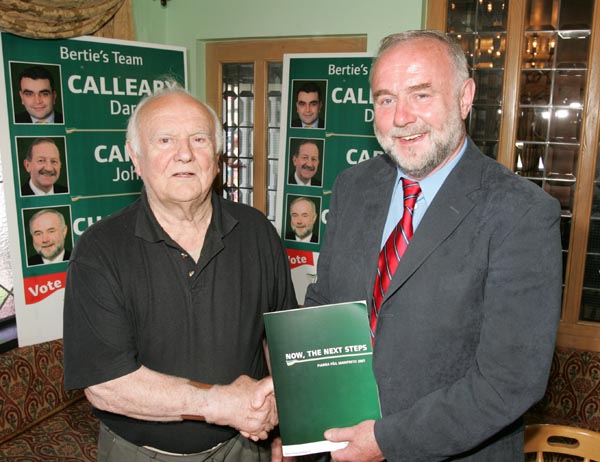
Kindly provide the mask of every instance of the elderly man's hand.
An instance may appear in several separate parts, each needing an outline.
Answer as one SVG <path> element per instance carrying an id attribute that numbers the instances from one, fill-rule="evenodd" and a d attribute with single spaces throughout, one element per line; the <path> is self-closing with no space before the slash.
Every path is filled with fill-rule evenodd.
<path id="1" fill-rule="evenodd" d="M 268 433 L 278 424 L 278 419 L 273 390 L 273 383 L 271 377 L 267 377 L 259 381 L 253 379 L 243 374 L 229 385 L 219 386 L 213 386 L 208 392 L 208 396 L 210 411 L 206 417 L 206 422 L 230 426 L 240 431 L 242 435 L 255 441 L 268 438 Z"/>

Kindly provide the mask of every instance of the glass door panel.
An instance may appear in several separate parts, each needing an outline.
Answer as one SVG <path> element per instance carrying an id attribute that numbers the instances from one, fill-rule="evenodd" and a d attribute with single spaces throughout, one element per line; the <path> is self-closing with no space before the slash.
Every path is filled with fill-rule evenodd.
<path id="1" fill-rule="evenodd" d="M 559 27 L 560 30 L 590 30 L 592 27 L 592 23 L 594 4 L 594 0 L 573 0 L 565 1 L 563 0 L 560 4 Z"/>
<path id="2" fill-rule="evenodd" d="M 529 0 L 526 7 L 526 18 L 521 63 L 521 72 L 514 171 L 534 182 L 559 200 L 562 208 L 562 219 L 561 226 L 563 249 L 563 258 L 565 268 L 569 250 L 569 238 L 575 200 L 576 174 L 580 154 L 584 96 L 587 80 L 593 0 L 576 1 L 581 10 L 576 12 L 572 1 L 558 0 Z"/>
<path id="3" fill-rule="evenodd" d="M 496 158 L 500 123 L 502 112 L 502 88 L 506 51 L 506 32 L 508 5 L 508 0 L 501 1 L 489 0 L 449 0 L 448 7 L 447 33 L 459 42 L 464 51 L 471 69 L 471 75 L 478 86 L 472 110 L 466 122 L 469 135 L 482 151 L 488 156 Z"/>
<path id="4" fill-rule="evenodd" d="M 268 81 L 267 96 L 268 100 L 267 105 L 267 128 L 268 132 L 267 141 L 267 212 L 267 216 L 271 221 L 275 221 L 276 207 L 278 162 L 279 156 L 280 127 L 282 78 L 283 66 L 283 62 L 270 62 L 267 66 Z"/>
<path id="5" fill-rule="evenodd" d="M 598 162 L 600 155 L 600 145 L 597 150 L 596 165 L 596 173 L 594 181 L 593 197 L 588 240 L 586 254 L 586 259 L 579 320 L 583 321 L 600 322 L 600 162 Z"/>
<path id="6" fill-rule="evenodd" d="M 255 114 L 254 73 L 254 64 L 230 63 L 223 65 L 223 96 L 222 116 L 226 142 L 223 159 L 223 196 L 237 202 L 253 205 L 254 186 L 255 129 L 254 118 Z M 267 64 L 267 100 L 265 105 L 267 112 L 266 128 L 267 132 L 267 173 L 266 177 L 267 203 L 266 214 L 270 221 L 275 221 L 279 148 L 282 78 L 283 62 L 272 62 Z"/>
<path id="7" fill-rule="evenodd" d="M 253 151 L 254 101 L 253 91 L 254 81 L 254 65 L 241 63 L 223 64 L 222 121 L 223 125 L 225 142 L 223 156 L 222 174 L 223 188 L 223 196 L 234 201 L 252 205 L 253 201 L 252 193 L 253 183 Z"/>

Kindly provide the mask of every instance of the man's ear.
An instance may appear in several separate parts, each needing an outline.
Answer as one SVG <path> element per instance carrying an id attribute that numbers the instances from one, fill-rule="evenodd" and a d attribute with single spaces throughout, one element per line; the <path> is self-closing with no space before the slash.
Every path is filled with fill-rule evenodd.
<path id="1" fill-rule="evenodd" d="M 136 173 L 141 177 L 142 177 L 142 173 L 140 167 L 139 160 L 134 152 L 132 148 L 129 140 L 127 140 L 126 143 L 126 151 L 134 166 Z"/>
<path id="2" fill-rule="evenodd" d="M 473 102 L 476 88 L 475 82 L 472 78 L 468 78 L 462 85 L 460 93 L 460 102 L 461 117 L 464 121 L 469 114 Z"/>

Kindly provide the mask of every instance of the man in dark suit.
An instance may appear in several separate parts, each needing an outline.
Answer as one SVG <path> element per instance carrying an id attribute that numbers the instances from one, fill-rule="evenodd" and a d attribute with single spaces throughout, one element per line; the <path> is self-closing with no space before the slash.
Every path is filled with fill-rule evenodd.
<path id="1" fill-rule="evenodd" d="M 315 223 L 318 217 L 315 204 L 313 201 L 305 197 L 297 197 L 290 203 L 290 225 L 291 229 L 286 234 L 285 239 L 290 240 L 313 243 L 318 243 L 318 236 L 314 228 Z"/>
<path id="2" fill-rule="evenodd" d="M 25 169 L 30 175 L 29 180 L 21 185 L 21 196 L 38 195 L 47 195 L 64 193 L 68 193 L 68 188 L 57 183 L 60 176 L 62 164 L 59 151 L 55 141 L 51 138 L 35 138 L 28 149 L 24 164 Z"/>
<path id="3" fill-rule="evenodd" d="M 34 214 L 29 221 L 29 230 L 32 237 L 32 243 L 36 253 L 28 258 L 28 266 L 60 262 L 69 260 L 70 256 L 70 252 L 65 249 L 65 241 L 68 229 L 63 214 L 54 209 L 42 209 Z"/>
<path id="4" fill-rule="evenodd" d="M 316 176 L 320 162 L 319 148 L 315 140 L 306 139 L 301 141 L 294 153 L 292 155 L 292 164 L 293 168 L 290 168 L 290 173 L 288 179 L 288 183 L 306 186 L 322 186 L 321 179 Z"/>
<path id="5" fill-rule="evenodd" d="M 364 299 L 370 303 L 379 298 L 379 309 L 371 308 L 374 348 L 373 367 L 380 394 L 382 417 L 345 428 L 328 430 L 324 435 L 330 441 L 350 441 L 346 447 L 331 454 L 336 462 L 353 461 L 427 462 L 446 461 L 504 462 L 523 459 L 523 413 L 544 395 L 554 347 L 561 305 L 561 282 L 560 205 L 539 187 L 519 177 L 479 151 L 465 133 L 464 121 L 470 110 L 475 90 L 462 49 L 439 32 L 411 31 L 384 38 L 371 72 L 376 137 L 387 153 L 340 173 L 333 190 L 324 243 L 318 262 L 317 282 L 307 288 L 306 306 Z M 403 208 L 402 177 L 418 183 L 415 193 L 407 196 L 414 232 L 386 290 L 374 282 L 387 262 L 378 255 L 404 212 L 409 226 L 411 217 Z M 416 205 L 410 206 L 410 196 L 416 197 Z"/>
<path id="6" fill-rule="evenodd" d="M 54 109 L 57 97 L 54 85 L 54 80 L 51 73 L 47 69 L 42 66 L 37 65 L 28 68 L 21 72 L 18 78 L 20 87 L 19 94 L 23 105 L 26 111 L 15 114 L 15 123 L 41 123 L 60 124 L 64 123 L 62 114 Z"/>
<path id="7" fill-rule="evenodd" d="M 320 87 L 315 82 L 308 82 L 300 86 L 296 93 L 296 99 L 295 104 L 298 117 L 293 119 L 291 123 L 291 127 L 314 128 L 324 128 L 324 122 L 319 116 L 321 110 L 323 106 Z"/>

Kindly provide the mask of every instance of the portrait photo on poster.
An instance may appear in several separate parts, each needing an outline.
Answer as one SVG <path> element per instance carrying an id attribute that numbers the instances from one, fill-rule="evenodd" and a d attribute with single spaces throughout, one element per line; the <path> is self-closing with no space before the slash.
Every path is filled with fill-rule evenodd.
<path id="1" fill-rule="evenodd" d="M 19 177 L 20 193 L 21 197 L 53 195 L 69 193 L 67 166 L 66 141 L 64 136 L 34 137 L 29 136 L 25 137 L 15 137 L 16 153 Z"/>
<path id="2" fill-rule="evenodd" d="M 325 129 L 326 113 L 327 80 L 294 80 L 292 83 L 292 100 L 290 113 L 291 117 L 290 127 L 295 128 L 306 128 Z"/>
<path id="3" fill-rule="evenodd" d="M 324 150 L 324 139 L 302 138 L 289 138 L 289 145 L 288 184 L 293 185 L 322 187 Z"/>
<path id="4" fill-rule="evenodd" d="M 318 244 L 319 242 L 321 206 L 321 198 L 316 196 L 308 196 L 289 194 L 286 197 L 286 225 L 285 240 L 313 244 Z"/>
<path id="5" fill-rule="evenodd" d="M 64 124 L 61 73 L 60 65 L 43 63 L 9 61 L 13 108 L 13 124 Z"/>
<path id="6" fill-rule="evenodd" d="M 27 208 L 22 210 L 23 234 L 23 240 L 25 247 L 28 267 L 49 264 L 61 263 L 69 260 L 73 244 L 71 229 L 71 213 L 70 206 L 56 206 L 48 207 Z"/>

